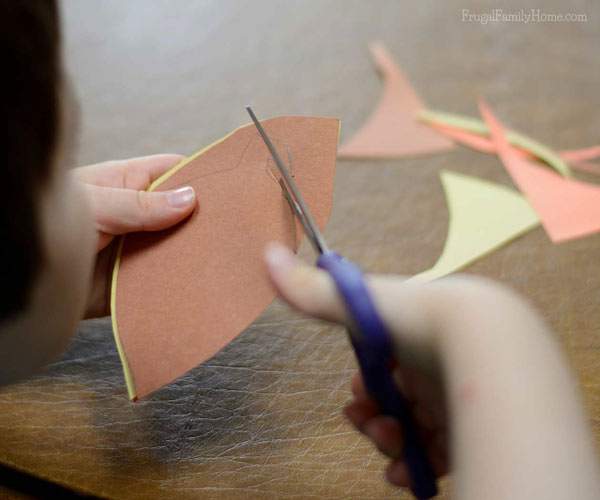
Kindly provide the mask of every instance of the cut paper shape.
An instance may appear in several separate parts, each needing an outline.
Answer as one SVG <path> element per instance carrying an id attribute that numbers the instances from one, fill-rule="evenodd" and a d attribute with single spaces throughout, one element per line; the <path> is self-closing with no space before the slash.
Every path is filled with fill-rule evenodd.
<path id="1" fill-rule="evenodd" d="M 383 93 L 377 107 L 362 127 L 346 142 L 340 148 L 338 154 L 339 158 L 395 158 L 444 151 L 454 148 L 453 143 L 416 120 L 417 113 L 425 106 L 384 46 L 378 42 L 370 44 L 370 49 L 374 62 L 384 81 Z"/>
<path id="2" fill-rule="evenodd" d="M 574 150 L 568 150 L 561 152 L 561 157 L 567 161 L 571 161 L 578 162 L 593 159 L 600 157 L 600 145 Z"/>
<path id="3" fill-rule="evenodd" d="M 428 122 L 430 127 L 454 141 L 464 145 L 482 153 L 495 154 L 495 147 L 492 141 L 486 137 L 463 129 L 440 124 L 436 122 Z"/>
<path id="4" fill-rule="evenodd" d="M 576 161 L 570 162 L 571 168 L 580 171 L 585 172 L 596 175 L 600 175 L 600 165 L 598 164 L 582 161 Z"/>
<path id="5" fill-rule="evenodd" d="M 503 245 L 539 225 L 539 218 L 524 197 L 515 191 L 502 185 L 450 171 L 441 171 L 440 176 L 448 206 L 449 216 L 448 235 L 441 256 L 433 267 L 411 278 L 420 281 L 430 281 L 447 275 L 459 270 Z"/>
<path id="6" fill-rule="evenodd" d="M 577 238 L 600 231 L 600 187 L 572 179 L 567 179 L 517 154 L 508 142 L 503 127 L 486 104 L 481 100 L 480 111 L 488 126 L 500 158 L 506 169 L 515 183 L 527 198 L 540 217 L 542 224 L 552 241 L 556 243 Z"/>
<path id="7" fill-rule="evenodd" d="M 600 157 L 600 146 L 594 146 L 576 150 L 567 150 L 560 152 L 560 156 L 568 162 L 569 162 L 572 168 L 589 173 L 600 175 L 600 165 L 595 163 L 590 163 L 588 160 Z"/>
<path id="8" fill-rule="evenodd" d="M 440 124 L 436 122 L 427 122 L 432 128 L 457 143 L 460 143 L 482 153 L 495 154 L 496 150 L 494 143 L 487 137 L 462 129 Z M 597 175 L 600 175 L 600 165 L 590 163 L 585 160 L 600 156 L 600 147 L 596 146 L 577 150 L 570 150 L 561 151 L 557 154 L 568 163 L 571 169 L 582 171 Z M 515 152 L 530 158 L 536 158 L 533 152 L 514 147 Z"/>
<path id="9" fill-rule="evenodd" d="M 120 354 L 131 400 L 143 397 L 175 379 L 218 352 L 250 324 L 274 299 L 275 293 L 268 280 L 263 261 L 264 248 L 269 241 L 278 241 L 296 250 L 303 233 L 284 197 L 271 156 L 253 124 L 249 124 L 236 130 L 224 138 L 184 160 L 152 184 L 151 190 L 167 190 L 186 185 L 194 186 L 200 205 L 188 220 L 166 231 L 130 234 L 123 238 L 113 272 L 111 310 L 115 337 Z M 320 228 L 324 227 L 331 210 L 339 124 L 336 118 L 280 117 L 261 122 L 288 165 Z"/>
<path id="10" fill-rule="evenodd" d="M 542 160 L 562 175 L 569 178 L 572 174 L 570 169 L 563 159 L 550 148 L 534 140 L 523 134 L 511 130 L 507 130 L 507 139 L 511 144 L 531 153 Z M 487 125 L 479 119 L 470 117 L 443 112 L 428 110 L 422 110 L 418 115 L 418 119 L 427 123 L 435 123 L 442 126 L 449 127 L 484 136 L 489 135 L 489 130 Z M 476 149 L 482 147 L 487 150 L 482 141 L 470 141 L 470 145 Z"/>

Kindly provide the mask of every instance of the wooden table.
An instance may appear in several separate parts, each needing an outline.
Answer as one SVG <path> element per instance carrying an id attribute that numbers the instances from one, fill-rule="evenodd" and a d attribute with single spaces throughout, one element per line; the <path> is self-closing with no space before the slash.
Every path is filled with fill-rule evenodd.
<path id="1" fill-rule="evenodd" d="M 560 150 L 599 143 L 600 117 L 600 4 L 574 1 L 567 11 L 560 1 L 544 2 L 544 13 L 586 13 L 588 23 L 463 23 L 462 9 L 477 13 L 491 10 L 468 1 L 233 1 L 173 2 L 68 0 L 63 3 L 66 64 L 81 100 L 83 125 L 78 160 L 83 163 L 162 152 L 190 153 L 248 121 L 243 105 L 251 101 L 260 115 L 311 114 L 341 117 L 343 139 L 359 127 L 376 104 L 381 85 L 369 59 L 366 43 L 377 38 L 384 41 L 430 106 L 475 116 L 477 96 L 484 95 L 505 122 Z M 40 376 L 0 391 L 0 462 L 75 490 L 114 498 L 361 498 L 398 498 L 398 494 L 382 480 L 383 459 L 346 422 L 339 411 L 350 398 L 349 379 L 356 365 L 340 328 L 300 317 L 276 302 L 257 321 L 217 356 L 149 399 L 136 404 L 129 404 L 108 320 L 83 323 L 68 353 Z M 437 172 L 443 167 L 511 185 L 497 158 L 460 148 L 453 152 L 414 160 L 338 162 L 333 216 L 326 233 L 331 245 L 372 271 L 411 274 L 434 264 L 446 237 L 447 211 Z M 467 269 L 502 281 L 525 293 L 542 311 L 559 334 L 580 380 L 597 437 L 600 431 L 600 235 L 554 246 L 540 227 Z M 523 2 L 516 2 L 504 11 L 521 9 Z"/>

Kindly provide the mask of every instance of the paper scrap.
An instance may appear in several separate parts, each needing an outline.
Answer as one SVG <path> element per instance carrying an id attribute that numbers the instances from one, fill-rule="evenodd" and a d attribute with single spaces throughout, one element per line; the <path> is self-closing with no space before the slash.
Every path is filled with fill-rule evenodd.
<path id="1" fill-rule="evenodd" d="M 569 178 L 572 174 L 569 167 L 562 158 L 551 149 L 537 141 L 523 134 L 511 130 L 507 130 L 507 139 L 511 144 L 531 153 L 542 160 L 562 175 Z M 432 123 L 465 131 L 484 136 L 489 135 L 489 130 L 487 125 L 479 119 L 465 116 L 448 113 L 429 110 L 422 110 L 418 115 L 418 119 L 428 123 Z M 482 150 L 487 149 L 482 141 L 470 141 L 471 147 Z M 460 142 L 467 142 L 465 136 L 461 134 L 464 141 Z"/>
<path id="2" fill-rule="evenodd" d="M 485 136 L 473 132 L 469 132 L 461 128 L 444 125 L 432 121 L 428 123 L 433 129 L 457 143 L 460 143 L 477 151 L 492 154 L 496 154 L 496 149 L 492 140 Z M 600 156 L 600 147 L 595 146 L 582 149 L 574 150 L 567 150 L 558 152 L 559 157 L 568 163 L 571 169 L 582 171 L 597 175 L 600 175 L 600 165 L 588 162 L 586 160 Z M 515 147 L 514 149 L 516 153 L 521 154 L 529 158 L 536 158 L 533 152 Z"/>
<path id="3" fill-rule="evenodd" d="M 443 125 L 434 121 L 427 122 L 432 128 L 455 142 L 465 145 L 479 152 L 491 154 L 495 153 L 495 147 L 492 141 L 486 137 L 460 128 L 447 125 Z"/>
<path id="4" fill-rule="evenodd" d="M 394 158 L 438 152 L 453 148 L 453 143 L 416 120 L 417 113 L 425 106 L 407 79 L 386 49 L 383 44 L 377 42 L 370 45 L 370 50 L 376 66 L 383 78 L 384 90 L 377 107 L 362 127 L 347 141 L 340 148 L 338 154 L 340 158 Z"/>
<path id="5" fill-rule="evenodd" d="M 571 168 L 580 171 L 585 172 L 596 175 L 600 175 L 600 164 L 592 163 L 584 161 L 574 161 L 570 162 Z"/>
<path id="6" fill-rule="evenodd" d="M 600 145 L 596 145 L 598 146 L 594 146 L 581 149 L 573 150 L 561 151 L 561 157 L 566 160 L 578 162 L 598 158 L 600 157 Z"/>
<path id="7" fill-rule="evenodd" d="M 478 259 L 537 226 L 540 222 L 538 217 L 525 198 L 515 191 L 502 185 L 450 171 L 442 171 L 440 175 L 448 205 L 449 217 L 448 235 L 441 256 L 432 268 L 411 278 L 420 281 L 428 281 L 445 276 L 461 269 Z"/>
<path id="8" fill-rule="evenodd" d="M 591 159 L 595 159 L 600 157 L 600 146 L 594 146 L 575 150 L 566 150 L 559 153 L 562 158 L 570 164 L 572 168 L 589 173 L 597 175 L 600 175 L 600 164 L 588 162 Z"/>
<path id="9" fill-rule="evenodd" d="M 572 179 L 565 178 L 516 153 L 508 141 L 503 127 L 483 100 L 480 104 L 480 111 L 487 124 L 501 160 L 513 180 L 537 212 L 544 227 L 551 240 L 556 243 L 580 237 L 600 231 L 600 187 Z"/>
<path id="10" fill-rule="evenodd" d="M 267 242 L 277 241 L 296 249 L 303 233 L 282 193 L 278 174 L 270 156 L 254 125 L 246 125 L 183 161 L 154 183 L 150 189 L 166 190 L 185 185 L 194 186 L 200 205 L 187 221 L 166 231 L 130 234 L 124 238 L 114 269 L 111 303 L 113 327 L 120 353 L 131 399 L 143 397 L 163 386 L 218 352 L 248 326 L 276 297 L 264 268 L 263 253 Z M 323 229 L 331 210 L 339 121 L 332 118 L 280 117 L 261 122 L 295 178 L 319 226 Z"/>

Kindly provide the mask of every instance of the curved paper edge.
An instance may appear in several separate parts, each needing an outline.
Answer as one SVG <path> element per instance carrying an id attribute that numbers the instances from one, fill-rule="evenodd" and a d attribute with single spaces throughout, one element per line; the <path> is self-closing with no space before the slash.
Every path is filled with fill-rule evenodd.
<path id="1" fill-rule="evenodd" d="M 600 175 L 600 164 L 587 162 L 588 161 L 571 161 L 570 164 L 573 169 L 595 175 Z"/>
<path id="2" fill-rule="evenodd" d="M 383 89 L 377 105 L 363 124 L 338 150 L 338 159 L 375 159 L 408 157 L 437 152 L 454 148 L 453 142 L 428 129 L 418 122 L 416 118 L 418 112 L 424 105 L 415 90 L 385 47 L 381 42 L 372 42 L 369 47 L 373 61 L 383 80 Z M 392 134 L 386 138 L 381 135 Z"/>
<path id="3" fill-rule="evenodd" d="M 564 177 L 572 177 L 571 169 L 559 155 L 549 147 L 523 134 L 506 128 L 508 142 L 530 153 L 534 156 L 542 160 Z M 481 120 L 476 118 L 444 112 L 429 110 L 421 110 L 418 115 L 418 119 L 424 122 L 449 127 L 484 136 L 489 137 L 490 133 L 488 126 Z M 482 146 L 481 142 L 470 141 L 470 145 L 475 149 L 479 149 L 478 146 Z"/>
<path id="4" fill-rule="evenodd" d="M 486 137 L 466 130 L 448 125 L 442 125 L 436 122 L 426 122 L 430 127 L 454 141 L 464 145 L 470 148 L 483 153 L 492 154 L 496 152 L 492 141 Z"/>
<path id="5" fill-rule="evenodd" d="M 496 149 L 492 140 L 484 136 L 459 128 L 455 128 L 448 125 L 441 125 L 436 122 L 427 122 L 432 128 L 457 143 L 462 144 L 476 151 L 488 154 L 496 154 Z M 587 159 L 593 159 L 600 155 L 600 146 L 593 146 L 585 148 L 573 150 L 564 150 L 557 152 L 561 159 L 566 161 L 571 169 L 589 173 L 595 175 L 600 175 L 600 165 L 595 163 L 588 162 Z M 535 159 L 532 152 L 521 149 L 515 149 L 516 153 L 521 154 L 528 158 Z"/>
<path id="6" fill-rule="evenodd" d="M 137 401 L 137 394 L 134 378 L 129 366 L 126 354 L 119 336 L 118 325 L 116 311 L 116 300 L 118 276 L 121 260 L 122 251 L 126 235 L 120 237 L 112 270 L 110 295 L 111 321 L 113 334 L 122 366 L 129 399 L 132 401 Z M 199 150 L 190 156 L 183 159 L 151 183 L 146 191 L 153 191 L 156 189 L 168 179 L 200 156 L 223 142 L 241 130 L 250 127 L 254 127 L 254 124 L 250 122 L 238 127 L 219 139 Z M 335 118 L 338 122 L 338 143 L 341 130 L 341 121 Z M 261 124 L 278 118 L 277 117 L 274 117 L 261 120 Z M 313 117 L 308 117 L 302 116 L 302 118 L 315 118 Z M 328 118 L 335 119 L 330 117 L 318 117 L 321 118 Z"/>
<path id="7" fill-rule="evenodd" d="M 513 181 L 528 199 L 538 214 L 549 238 L 556 243 L 583 237 L 600 231 L 600 189 L 598 185 L 573 179 L 567 179 L 517 154 L 506 138 L 503 126 L 482 99 L 479 104 L 481 114 L 488 125 L 500 159 Z"/>
<path id="8" fill-rule="evenodd" d="M 113 334 L 122 366 L 129 399 L 133 401 L 137 400 L 137 396 L 134 378 L 129 366 L 126 354 L 120 339 L 116 311 L 116 299 L 118 276 L 123 246 L 126 235 L 120 237 L 112 271 L 110 300 L 111 314 L 111 321 Z M 216 146 L 241 129 L 251 124 L 249 124 L 239 127 L 228 134 L 198 151 L 189 157 L 183 159 L 166 172 L 152 182 L 146 191 L 153 191 L 169 178 L 192 161 L 212 148 Z"/>
<path id="9" fill-rule="evenodd" d="M 440 176 L 448 208 L 449 220 L 446 240 L 441 254 L 436 263 L 431 268 L 412 277 L 408 280 L 424 282 L 443 277 L 464 268 L 475 261 L 483 257 L 539 225 L 540 220 L 525 198 L 516 191 L 503 185 L 490 182 L 486 180 L 442 169 Z M 510 231 L 504 231 L 498 235 L 479 249 L 475 248 L 468 252 L 464 252 L 467 256 L 456 261 L 453 255 L 457 253 L 456 241 L 461 241 L 464 237 L 463 231 L 466 226 L 465 221 L 465 213 L 482 213 L 477 208 L 483 207 L 469 207 L 468 212 L 464 207 L 461 211 L 457 208 L 464 199 L 459 196 L 457 190 L 468 186 L 472 193 L 481 193 L 484 189 L 487 194 L 487 203 L 496 210 L 506 214 L 506 207 L 510 204 L 519 214 L 519 219 L 515 218 L 513 222 L 514 228 Z M 495 200 L 494 197 L 501 197 L 501 201 Z M 457 232 L 462 233 L 458 237 Z M 478 228 L 474 226 L 469 229 Z"/>
<path id="10" fill-rule="evenodd" d="M 567 161 L 578 162 L 583 162 L 600 157 L 600 145 L 593 146 L 579 149 L 571 150 L 565 150 L 560 153 L 562 158 Z"/>
<path id="11" fill-rule="evenodd" d="M 116 315 L 116 295 L 118 271 L 119 270 L 121 253 L 125 236 L 124 235 L 120 237 L 117 249 L 115 260 L 112 271 L 110 301 L 112 330 L 123 371 L 129 399 L 133 401 L 136 399 L 134 379 L 128 363 L 127 357 L 119 336 Z"/>

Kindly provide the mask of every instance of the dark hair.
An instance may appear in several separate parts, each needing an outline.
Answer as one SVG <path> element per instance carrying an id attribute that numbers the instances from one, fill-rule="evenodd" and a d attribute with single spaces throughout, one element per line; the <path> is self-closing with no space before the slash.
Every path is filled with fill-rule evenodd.
<path id="1" fill-rule="evenodd" d="M 0 0 L 0 63 L 3 69 L 0 85 L 0 229 L 2 237 L 0 243 L 0 321 L 22 310 L 27 304 L 30 292 L 43 262 L 43 247 L 38 218 L 38 201 L 42 189 L 50 180 L 53 159 L 60 128 L 60 42 L 58 10 L 54 0 Z"/>

